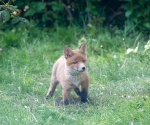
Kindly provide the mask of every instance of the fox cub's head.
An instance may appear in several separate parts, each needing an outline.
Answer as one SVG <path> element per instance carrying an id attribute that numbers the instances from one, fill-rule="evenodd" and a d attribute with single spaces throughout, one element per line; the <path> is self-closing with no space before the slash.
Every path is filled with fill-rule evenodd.
<path id="1" fill-rule="evenodd" d="M 86 43 L 85 43 L 81 44 L 81 45 L 78 50 L 72 50 L 68 47 L 64 47 L 64 56 L 66 59 L 66 65 L 71 72 L 84 72 L 86 69 L 86 57 L 85 53 L 86 47 Z"/>

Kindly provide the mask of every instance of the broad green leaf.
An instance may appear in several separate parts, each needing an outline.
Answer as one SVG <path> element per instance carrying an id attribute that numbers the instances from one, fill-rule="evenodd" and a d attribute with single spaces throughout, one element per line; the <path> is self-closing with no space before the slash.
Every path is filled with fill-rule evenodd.
<path id="1" fill-rule="evenodd" d="M 145 13 L 146 15 L 150 13 L 150 7 L 146 7 L 148 8 L 145 8 Z"/>
<path id="2" fill-rule="evenodd" d="M 45 14 L 43 14 L 42 19 L 42 21 L 50 20 L 50 19 L 47 13 Z"/>
<path id="3" fill-rule="evenodd" d="M 0 10 L 4 8 L 6 8 L 6 6 L 4 5 L 0 5 Z"/>
<path id="4" fill-rule="evenodd" d="M 2 10 L 1 12 L 0 10 L 0 15 L 4 23 L 5 22 L 6 22 L 10 19 L 10 15 L 8 10 Z"/>
<path id="5" fill-rule="evenodd" d="M 142 5 L 143 5 L 143 0 L 138 0 L 139 4 Z"/>
<path id="6" fill-rule="evenodd" d="M 29 9 L 25 14 L 25 16 L 33 16 L 34 14 L 43 12 L 43 11 L 45 7 L 44 3 L 40 2 L 33 2 L 29 4 Z"/>
<path id="7" fill-rule="evenodd" d="M 128 17 L 132 14 L 132 11 L 128 10 L 127 12 L 126 10 L 125 16 Z"/>
<path id="8" fill-rule="evenodd" d="M 140 6 L 138 5 L 135 6 L 134 5 L 132 9 L 134 10 L 138 8 L 140 8 Z"/>
<path id="9" fill-rule="evenodd" d="M 25 16 L 33 16 L 35 13 L 36 12 L 32 9 L 29 9 L 25 14 Z"/>
<path id="10" fill-rule="evenodd" d="M 127 25 L 125 28 L 125 32 L 129 32 L 132 28 L 133 27 L 130 23 L 130 25 Z"/>
<path id="11" fill-rule="evenodd" d="M 131 20 L 133 20 L 133 22 L 138 23 L 138 19 L 137 21 L 138 18 L 135 17 Z"/>
<path id="12" fill-rule="evenodd" d="M 15 17 L 14 19 L 13 17 L 12 24 L 15 24 L 19 22 L 20 21 L 20 17 Z"/>
<path id="13" fill-rule="evenodd" d="M 17 11 L 18 10 L 17 7 L 18 6 L 8 5 L 7 8 L 12 11 Z"/>
<path id="14" fill-rule="evenodd" d="M 38 13 L 42 12 L 45 8 L 45 6 L 43 2 L 38 2 L 36 5 L 36 11 L 35 9 L 36 13 Z"/>
<path id="15" fill-rule="evenodd" d="M 27 19 L 20 17 L 16 17 L 12 20 L 12 24 L 17 24 L 15 23 L 23 22 L 27 24 L 29 24 L 29 21 Z"/>
<path id="16" fill-rule="evenodd" d="M 129 9 L 129 4 L 126 4 L 121 7 L 125 10 L 129 10 L 130 8 Z"/>
<path id="17" fill-rule="evenodd" d="M 136 17 L 140 17 L 144 15 L 140 13 L 139 13 L 135 14 L 138 16 Z"/>
<path id="18" fill-rule="evenodd" d="M 145 23 L 143 24 L 146 28 L 150 28 L 150 23 Z"/>

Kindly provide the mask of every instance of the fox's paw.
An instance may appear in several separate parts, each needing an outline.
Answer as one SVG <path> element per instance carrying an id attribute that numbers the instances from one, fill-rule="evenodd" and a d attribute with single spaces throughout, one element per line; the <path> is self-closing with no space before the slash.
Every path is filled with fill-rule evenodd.
<path id="1" fill-rule="evenodd" d="M 83 103 L 87 103 L 85 102 L 89 103 L 89 100 L 86 98 L 81 98 L 81 102 Z"/>
<path id="2" fill-rule="evenodd" d="M 64 105 L 69 105 L 69 101 L 67 100 L 65 100 L 63 101 Z"/>
<path id="3" fill-rule="evenodd" d="M 45 100 L 48 100 L 49 96 L 44 97 L 47 99 Z"/>
<path id="4" fill-rule="evenodd" d="M 67 100 L 63 100 L 65 101 L 61 100 L 60 104 L 63 105 L 69 105 L 69 101 Z"/>

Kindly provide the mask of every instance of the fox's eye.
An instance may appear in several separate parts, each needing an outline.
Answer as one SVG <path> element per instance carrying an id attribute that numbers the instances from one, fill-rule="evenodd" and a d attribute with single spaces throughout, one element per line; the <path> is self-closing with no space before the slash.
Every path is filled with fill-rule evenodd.
<path id="1" fill-rule="evenodd" d="M 86 60 L 81 60 L 84 62 L 86 62 Z"/>
<path id="2" fill-rule="evenodd" d="M 74 63 L 73 61 L 73 64 L 77 64 L 78 62 L 79 61 L 75 61 Z"/>

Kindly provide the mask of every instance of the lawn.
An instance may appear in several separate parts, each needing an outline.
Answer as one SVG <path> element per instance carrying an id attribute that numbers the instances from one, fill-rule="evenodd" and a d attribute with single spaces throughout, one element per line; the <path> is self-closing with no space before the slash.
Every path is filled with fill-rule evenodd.
<path id="1" fill-rule="evenodd" d="M 88 97 L 90 104 L 80 104 L 76 97 L 74 92 L 72 90 L 71 96 L 72 102 L 69 106 L 58 105 L 61 98 L 61 89 L 58 85 L 53 97 L 48 100 L 44 99 L 49 86 L 51 71 L 53 64 L 58 57 L 62 55 L 63 47 L 67 45 L 74 49 L 77 47 L 80 38 L 77 31 L 73 29 L 65 30 L 64 29 L 46 33 L 42 33 L 35 37 L 24 34 L 19 38 L 20 42 L 18 46 L 4 47 L 0 56 L 0 124 L 3 125 L 76 125 L 150 125 L 150 61 L 149 56 L 143 56 L 139 54 L 125 54 L 127 48 L 135 44 L 135 38 L 131 37 L 126 38 L 124 43 L 122 42 L 123 36 L 112 36 L 107 33 L 97 35 L 94 39 L 92 36 L 84 36 L 88 40 L 87 45 L 88 69 L 90 80 L 89 93 Z M 136 40 L 140 43 L 142 52 L 142 41 Z"/>

